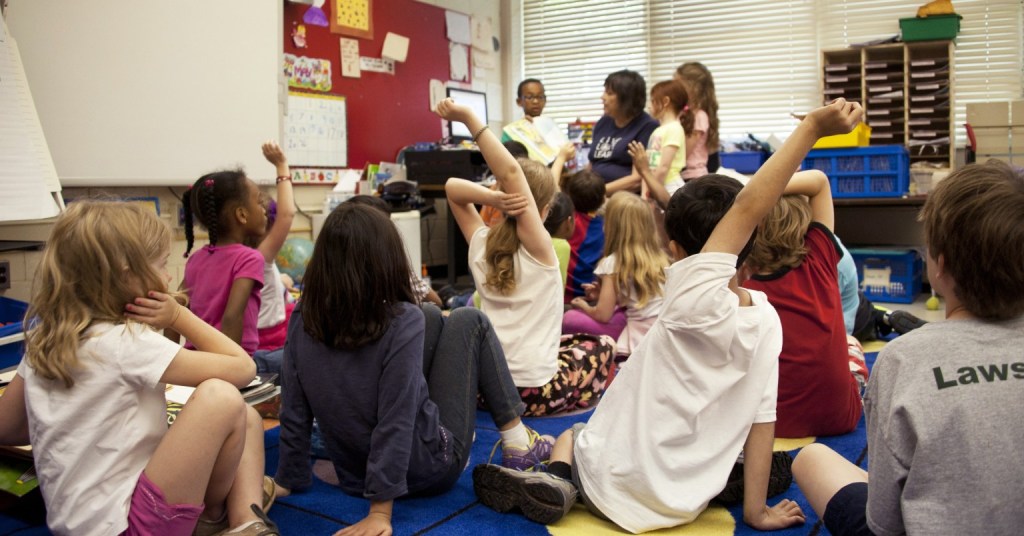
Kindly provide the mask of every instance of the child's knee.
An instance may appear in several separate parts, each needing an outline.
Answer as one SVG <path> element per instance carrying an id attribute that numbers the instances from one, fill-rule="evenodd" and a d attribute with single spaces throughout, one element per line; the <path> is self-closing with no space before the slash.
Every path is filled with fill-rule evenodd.
<path id="1" fill-rule="evenodd" d="M 823 461 L 829 457 L 832 451 L 829 447 L 818 443 L 813 443 L 802 448 L 795 458 L 792 464 L 792 470 L 794 477 L 799 480 L 801 476 L 805 478 L 817 471 L 816 467 L 820 466 Z"/>
<path id="2" fill-rule="evenodd" d="M 228 382 L 218 379 L 209 379 L 199 384 L 188 402 L 189 405 L 203 405 L 206 412 L 229 413 L 234 413 L 240 416 L 247 407 L 238 388 Z"/>

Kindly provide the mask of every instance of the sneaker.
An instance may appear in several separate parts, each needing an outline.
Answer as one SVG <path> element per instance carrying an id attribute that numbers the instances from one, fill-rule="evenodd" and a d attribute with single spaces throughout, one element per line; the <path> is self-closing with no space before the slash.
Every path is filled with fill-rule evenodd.
<path id="1" fill-rule="evenodd" d="M 885 323 L 892 327 L 892 330 L 902 335 L 925 325 L 927 322 L 906 311 L 898 310 L 887 313 L 884 318 Z"/>
<path id="2" fill-rule="evenodd" d="M 546 525 L 556 522 L 567 514 L 577 500 L 577 490 L 572 483 L 549 473 L 516 471 L 508 468 L 491 464 L 476 466 L 473 473 L 474 490 L 481 503 L 497 512 L 504 513 L 518 507 L 529 520 Z"/>
<path id="3" fill-rule="evenodd" d="M 527 471 L 546 464 L 550 457 L 555 441 L 554 437 L 547 435 L 540 435 L 533 429 L 526 427 L 529 438 L 528 449 L 520 449 L 512 447 L 502 447 L 502 458 L 501 465 L 507 468 L 520 471 Z"/>
<path id="4" fill-rule="evenodd" d="M 772 498 L 790 489 L 793 479 L 792 470 L 792 457 L 786 452 L 773 452 L 766 498 Z M 743 470 L 744 466 L 742 463 L 736 463 L 731 471 L 724 489 L 713 500 L 725 506 L 730 506 L 742 503 L 744 490 Z"/>

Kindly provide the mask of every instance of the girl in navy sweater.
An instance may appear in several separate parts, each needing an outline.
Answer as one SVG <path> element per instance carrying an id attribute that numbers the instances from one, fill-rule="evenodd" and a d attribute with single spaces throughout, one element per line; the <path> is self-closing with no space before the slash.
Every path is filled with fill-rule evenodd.
<path id="1" fill-rule="evenodd" d="M 410 285 L 410 270 L 401 237 L 389 218 L 372 207 L 347 203 L 334 210 L 324 224 L 305 275 L 303 297 L 290 322 L 283 361 L 280 460 L 276 478 L 282 495 L 311 485 L 310 440 L 312 421 L 316 418 L 343 491 L 371 500 L 368 517 L 339 533 L 391 534 L 392 501 L 403 496 L 440 494 L 453 487 L 468 463 L 473 439 L 478 392 L 483 397 L 501 434 L 504 466 L 526 469 L 549 459 L 553 440 L 526 427 L 519 419 L 525 408 L 509 372 L 502 349 L 486 316 L 475 308 L 459 308 L 445 319 L 434 305 L 418 306 Z"/>

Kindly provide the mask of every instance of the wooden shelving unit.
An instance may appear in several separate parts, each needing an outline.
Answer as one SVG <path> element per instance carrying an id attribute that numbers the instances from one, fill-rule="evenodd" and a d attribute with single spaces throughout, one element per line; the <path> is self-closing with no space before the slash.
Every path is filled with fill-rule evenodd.
<path id="1" fill-rule="evenodd" d="M 922 161 L 941 163 L 952 168 L 954 164 L 953 104 L 954 100 L 953 43 L 949 41 L 928 41 L 924 42 L 879 45 L 853 49 L 823 51 L 822 93 L 824 103 L 839 97 L 860 102 L 864 105 L 867 123 L 872 127 L 870 145 L 901 144 L 907 146 L 911 163 Z"/>

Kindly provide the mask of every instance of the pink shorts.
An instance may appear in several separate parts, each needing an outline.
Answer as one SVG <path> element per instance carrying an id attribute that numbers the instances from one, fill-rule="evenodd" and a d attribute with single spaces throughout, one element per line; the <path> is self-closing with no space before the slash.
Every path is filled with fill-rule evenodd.
<path id="1" fill-rule="evenodd" d="M 204 505 L 179 504 L 175 505 L 167 504 L 162 490 L 146 477 L 143 471 L 139 478 L 131 500 L 128 521 L 128 527 L 121 535 L 134 536 L 158 534 L 172 536 L 180 535 L 185 536 L 190 536 L 196 527 L 198 518 L 204 509 Z"/>

